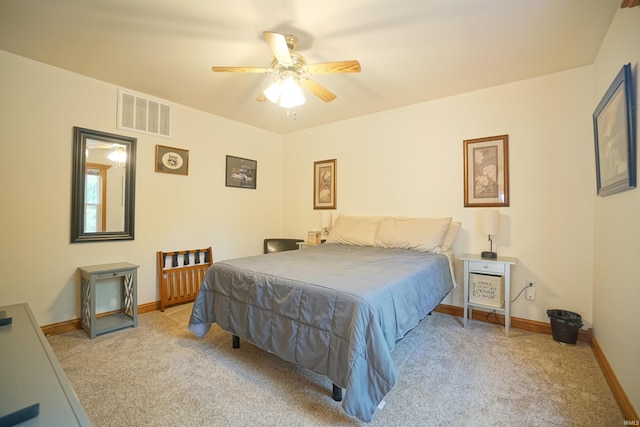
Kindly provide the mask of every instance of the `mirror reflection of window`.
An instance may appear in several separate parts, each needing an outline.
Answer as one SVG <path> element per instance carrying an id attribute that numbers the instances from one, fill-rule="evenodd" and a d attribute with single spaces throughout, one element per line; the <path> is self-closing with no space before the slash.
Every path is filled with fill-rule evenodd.
<path id="1" fill-rule="evenodd" d="M 85 232 L 101 232 L 106 231 L 106 210 L 107 178 L 106 180 L 107 170 L 111 167 L 107 165 L 87 163 L 86 168 L 86 181 L 84 221 L 85 225 Z"/>
<path id="2" fill-rule="evenodd" d="M 71 243 L 98 241 L 127 240 L 134 240 L 135 208 L 135 175 L 136 139 L 130 137 L 77 127 L 74 127 L 74 134 L 71 230 Z"/>

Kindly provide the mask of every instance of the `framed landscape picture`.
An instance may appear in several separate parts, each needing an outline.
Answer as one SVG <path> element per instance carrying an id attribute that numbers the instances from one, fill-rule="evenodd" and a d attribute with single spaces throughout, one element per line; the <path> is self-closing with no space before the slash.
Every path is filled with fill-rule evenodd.
<path id="1" fill-rule="evenodd" d="M 226 178 L 225 185 L 228 187 L 234 187 L 250 189 L 256 189 L 257 181 L 257 161 L 233 156 L 227 155 L 226 158 Z"/>
<path id="2" fill-rule="evenodd" d="M 332 159 L 314 162 L 314 174 L 313 209 L 336 209 L 336 159 Z"/>
<path id="3" fill-rule="evenodd" d="M 468 140 L 464 140 L 464 207 L 504 207 L 509 206 L 508 144 L 508 135 L 497 136 Z"/>

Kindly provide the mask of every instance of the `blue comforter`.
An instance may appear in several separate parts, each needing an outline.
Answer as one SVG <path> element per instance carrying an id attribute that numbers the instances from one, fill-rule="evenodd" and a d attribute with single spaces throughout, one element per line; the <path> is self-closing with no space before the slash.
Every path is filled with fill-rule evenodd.
<path id="1" fill-rule="evenodd" d="M 437 306 L 454 286 L 447 256 L 407 250 L 324 244 L 306 249 L 255 256 L 217 262 L 209 269 L 193 307 L 189 328 L 198 337 L 204 336 L 215 321 L 223 329 L 287 360 L 326 376 L 346 391 L 342 405 L 346 413 L 367 422 L 371 420 L 378 405 L 395 384 L 397 376 L 390 352 L 397 341 L 418 324 L 421 319 Z"/>

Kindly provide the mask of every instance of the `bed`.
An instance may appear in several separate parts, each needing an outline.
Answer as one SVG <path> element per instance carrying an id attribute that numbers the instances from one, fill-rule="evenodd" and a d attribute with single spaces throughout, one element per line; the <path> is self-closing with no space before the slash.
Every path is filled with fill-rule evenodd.
<path id="1" fill-rule="evenodd" d="M 443 300 L 455 285 L 450 251 L 444 245 L 451 223 L 450 217 L 437 226 L 438 238 L 418 247 L 407 241 L 402 229 L 392 228 L 396 235 L 402 235 L 401 241 L 394 242 L 383 226 L 389 219 L 376 217 L 358 218 L 350 222 L 347 217 L 339 217 L 325 244 L 299 250 L 239 258 L 214 263 L 208 271 L 192 309 L 189 328 L 197 337 L 203 337 L 215 322 L 224 330 L 284 359 L 326 376 L 337 386 L 346 390 L 342 405 L 346 413 L 367 422 L 371 420 L 379 404 L 395 384 L 397 377 L 391 354 L 396 342 L 412 329 Z M 420 243 L 424 241 L 423 236 L 417 236 Z"/>

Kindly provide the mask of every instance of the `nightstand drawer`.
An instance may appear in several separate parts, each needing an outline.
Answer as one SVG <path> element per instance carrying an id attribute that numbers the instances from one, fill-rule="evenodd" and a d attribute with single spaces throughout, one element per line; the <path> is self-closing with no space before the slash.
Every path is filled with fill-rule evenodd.
<path id="1" fill-rule="evenodd" d="M 501 275 L 505 273 L 505 267 L 504 263 L 499 263 L 480 261 L 469 261 L 469 271 L 488 273 L 499 274 Z"/>

